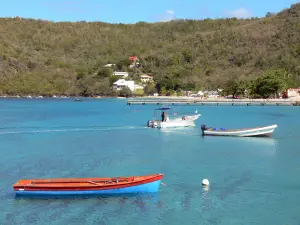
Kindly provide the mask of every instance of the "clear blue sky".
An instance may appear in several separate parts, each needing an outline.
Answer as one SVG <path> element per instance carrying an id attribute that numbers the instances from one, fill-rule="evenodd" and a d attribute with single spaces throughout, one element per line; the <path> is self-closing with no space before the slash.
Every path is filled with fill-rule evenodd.
<path id="1" fill-rule="evenodd" d="M 167 21 L 173 19 L 199 19 L 208 18 L 229 17 L 233 16 L 240 17 L 250 17 L 248 16 L 260 17 L 264 16 L 268 11 L 273 12 L 278 12 L 285 8 L 289 7 L 300 0 L 150 0 L 146 1 L 138 0 L 1 0 L 0 9 L 0 17 L 11 17 L 18 16 L 27 18 L 42 19 L 54 21 L 100 21 L 114 23 L 134 23 L 140 21 L 154 22 L 163 21 Z"/>

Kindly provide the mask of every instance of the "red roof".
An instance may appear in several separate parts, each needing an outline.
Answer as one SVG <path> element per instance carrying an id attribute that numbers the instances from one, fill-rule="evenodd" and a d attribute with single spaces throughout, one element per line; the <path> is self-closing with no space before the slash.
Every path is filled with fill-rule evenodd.
<path id="1" fill-rule="evenodd" d="M 132 61 L 134 61 L 138 60 L 138 57 L 137 56 L 132 56 L 128 58 Z"/>

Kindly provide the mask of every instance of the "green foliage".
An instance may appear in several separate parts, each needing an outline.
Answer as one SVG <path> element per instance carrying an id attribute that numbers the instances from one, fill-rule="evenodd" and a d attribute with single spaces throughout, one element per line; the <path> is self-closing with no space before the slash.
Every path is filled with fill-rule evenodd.
<path id="1" fill-rule="evenodd" d="M 242 81 L 247 84 L 247 93 L 254 96 L 264 95 L 266 97 L 280 93 L 283 86 L 294 87 L 300 86 L 300 4 L 295 4 L 291 7 L 277 14 L 269 14 L 264 18 L 255 18 L 244 20 L 233 18 L 213 20 L 207 19 L 199 21 L 195 20 L 178 20 L 162 23 L 113 24 L 97 22 L 58 23 L 22 18 L 16 19 L 0 18 L 0 89 L 3 94 L 50 94 L 88 95 L 101 94 L 106 95 L 115 94 L 110 87 L 115 80 L 108 69 L 101 69 L 107 63 L 116 64 L 116 71 L 128 71 L 132 74 L 151 73 L 154 77 L 157 90 L 164 94 L 171 90 L 196 90 L 200 88 L 213 89 L 222 87 L 237 95 L 243 94 Z M 260 76 L 267 71 L 273 71 L 279 69 L 286 71 L 286 76 L 292 75 L 286 78 L 268 75 Z M 128 68 L 131 63 L 128 58 L 133 55 L 138 55 L 141 67 L 132 69 Z M 239 79 L 238 88 L 229 81 L 233 73 Z"/>
<path id="2" fill-rule="evenodd" d="M 111 68 L 103 68 L 99 70 L 97 74 L 99 78 L 108 77 L 109 77 L 113 76 L 113 72 Z"/>
<path id="3" fill-rule="evenodd" d="M 112 86 L 114 82 L 115 83 L 118 79 L 118 77 L 113 75 L 111 77 L 110 75 L 109 82 L 110 86 Z"/>
<path id="4" fill-rule="evenodd" d="M 173 90 L 169 90 L 171 91 L 168 91 L 167 95 L 172 96 L 176 96 L 176 92 Z"/>
<path id="5" fill-rule="evenodd" d="M 165 87 L 162 87 L 159 92 L 161 96 L 162 95 L 166 95 L 167 93 L 167 91 Z"/>
<path id="6" fill-rule="evenodd" d="M 143 89 L 139 89 L 137 90 L 133 93 L 137 96 L 144 96 L 145 93 Z"/>
<path id="7" fill-rule="evenodd" d="M 286 71 L 282 69 L 278 69 L 274 70 L 270 70 L 266 72 L 261 76 L 255 79 L 248 81 L 239 80 L 237 77 L 233 77 L 227 81 L 223 93 L 225 95 L 232 95 L 234 98 L 238 95 L 243 96 L 247 93 L 247 97 L 257 98 L 261 98 L 261 97 L 265 98 L 272 97 L 278 97 L 281 92 L 288 87 L 288 84 L 292 76 Z"/>
<path id="8" fill-rule="evenodd" d="M 182 53 L 184 60 L 186 63 L 192 63 L 194 58 L 193 59 L 193 54 L 191 50 L 187 49 L 185 49 Z"/>
<path id="9" fill-rule="evenodd" d="M 128 88 L 127 87 L 123 88 L 123 89 L 119 91 L 119 96 L 124 97 L 131 97 L 133 94 L 131 90 Z"/>
<path id="10" fill-rule="evenodd" d="M 77 77 L 76 75 L 77 80 L 83 79 L 87 74 L 87 69 L 85 68 L 78 68 L 76 69 Z"/>
<path id="11" fill-rule="evenodd" d="M 180 90 L 178 90 L 177 95 L 178 96 L 183 96 L 183 92 Z"/>
<path id="12" fill-rule="evenodd" d="M 287 79 L 286 75 L 287 75 L 286 71 L 282 70 L 271 70 L 267 72 L 261 77 L 256 80 L 256 86 L 255 91 L 258 95 L 263 97 L 266 98 L 272 96 L 278 97 L 278 94 L 284 90 L 288 86 Z"/>
<path id="13" fill-rule="evenodd" d="M 188 91 L 192 91 L 196 90 L 196 86 L 195 83 L 187 83 L 187 84 L 183 86 L 183 89 Z"/>
<path id="14" fill-rule="evenodd" d="M 131 63 L 132 62 L 128 59 L 124 59 L 120 61 L 116 64 L 116 68 L 121 71 L 122 69 L 122 71 L 127 70 L 123 68 L 128 68 L 128 67 Z"/>
<path id="15" fill-rule="evenodd" d="M 55 62 L 56 67 L 63 68 L 68 68 L 72 67 L 68 64 L 62 61 L 59 61 Z"/>
<path id="16" fill-rule="evenodd" d="M 232 77 L 226 82 L 225 87 L 223 91 L 225 95 L 232 95 L 233 99 L 234 98 L 239 95 L 244 95 L 246 88 L 246 83 L 242 81 L 238 80 L 238 78 L 236 77 Z"/>
<path id="17" fill-rule="evenodd" d="M 157 91 L 155 86 L 156 85 L 152 83 L 148 83 L 144 88 L 144 93 L 147 95 L 154 95 L 152 94 L 157 93 Z"/>

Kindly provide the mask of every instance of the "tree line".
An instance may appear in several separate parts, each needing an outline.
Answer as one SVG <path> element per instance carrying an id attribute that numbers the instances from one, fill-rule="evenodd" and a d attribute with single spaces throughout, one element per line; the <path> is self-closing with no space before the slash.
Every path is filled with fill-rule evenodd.
<path id="1" fill-rule="evenodd" d="M 266 97 L 279 93 L 283 87 L 296 87 L 300 85 L 300 4 L 294 4 L 289 8 L 277 14 L 269 14 L 263 18 L 239 19 L 234 18 L 195 20 L 179 20 L 162 23 L 110 24 L 99 22 L 64 22 L 56 23 L 48 21 L 18 18 L 0 18 L 0 94 L 13 95 L 80 95 L 84 96 L 101 95 L 105 96 L 126 95 L 131 93 L 119 93 L 114 91 L 111 86 L 115 80 L 109 68 L 102 68 L 106 64 L 111 63 L 116 64 L 116 71 L 128 71 L 132 79 L 137 79 L 139 74 L 144 73 L 152 75 L 155 81 L 155 85 L 148 85 L 145 89 L 146 94 L 156 91 L 165 94 L 177 94 L 181 95 L 183 90 L 215 90 L 220 88 L 225 90 L 232 95 L 246 95 Z M 140 67 L 130 68 L 129 56 L 137 56 L 140 60 Z"/>

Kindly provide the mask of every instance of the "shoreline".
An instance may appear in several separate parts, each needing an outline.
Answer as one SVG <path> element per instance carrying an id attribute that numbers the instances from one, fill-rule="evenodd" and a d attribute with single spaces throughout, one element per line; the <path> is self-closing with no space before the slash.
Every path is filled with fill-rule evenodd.
<path id="1" fill-rule="evenodd" d="M 201 102 L 232 103 L 237 103 L 254 102 L 252 103 L 259 102 L 272 102 L 293 103 L 300 102 L 300 97 L 295 97 L 283 99 L 284 98 L 268 99 L 261 99 L 263 98 L 257 99 L 245 98 L 241 99 L 219 98 L 206 98 L 200 97 L 178 96 L 144 96 L 130 97 L 108 96 L 55 96 L 57 95 L 49 96 L 33 96 L 29 95 L 25 96 L 15 96 L 1 95 L 0 99 L 104 99 L 108 98 L 123 99 L 127 99 L 128 102 L 144 102 L 148 103 L 155 102 L 178 102 Z"/>
<path id="2" fill-rule="evenodd" d="M 2 95 L 4 96 L 0 96 L 0 99 L 75 99 L 84 98 L 97 99 L 112 98 L 116 98 L 118 97 L 108 96 L 95 96 L 97 97 L 89 96 L 42 96 L 44 95 L 36 96 L 32 95 L 22 96 L 14 96 Z"/>
<path id="3" fill-rule="evenodd" d="M 148 104 L 163 105 L 205 105 L 215 105 L 219 106 L 223 105 L 242 106 L 281 106 L 300 106 L 300 98 L 280 99 L 236 99 L 216 98 L 212 98 L 190 97 L 179 97 L 165 96 L 161 97 L 157 96 L 151 96 L 145 97 L 131 98 L 127 100 L 127 105 L 144 105 Z"/>
<path id="4" fill-rule="evenodd" d="M 261 99 L 263 98 L 256 99 L 246 98 L 240 99 L 220 98 L 208 98 L 198 97 L 178 96 L 146 96 L 144 97 L 132 97 L 127 99 L 130 100 L 141 100 L 145 99 L 150 100 L 180 100 L 178 101 L 184 100 L 209 102 L 213 101 L 216 102 L 250 102 L 248 101 L 255 102 L 263 102 L 261 101 L 268 102 L 280 101 L 285 102 L 291 102 L 300 101 L 300 97 L 295 97 L 283 99 L 284 98 L 268 99 Z"/>

